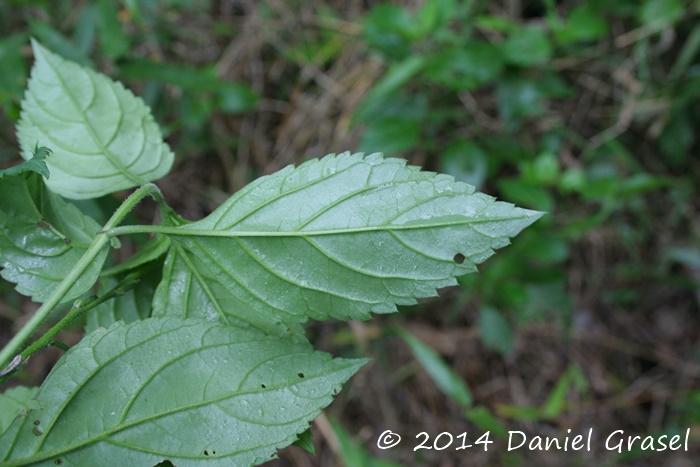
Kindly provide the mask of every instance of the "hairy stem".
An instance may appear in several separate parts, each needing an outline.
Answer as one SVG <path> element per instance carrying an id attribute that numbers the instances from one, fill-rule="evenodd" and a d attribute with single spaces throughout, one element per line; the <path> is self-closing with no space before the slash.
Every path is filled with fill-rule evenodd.
<path id="1" fill-rule="evenodd" d="M 107 246 L 110 240 L 109 235 L 104 235 L 104 231 L 115 228 L 140 201 L 147 196 L 153 197 L 160 206 L 165 205 L 162 194 L 156 185 L 149 183 L 139 188 L 124 201 L 104 226 L 101 231 L 97 233 L 92 243 L 88 249 L 48 299 L 41 306 L 6 346 L 0 352 L 0 369 L 5 368 L 12 360 L 12 365 L 17 367 L 16 356 L 24 344 L 46 319 L 52 311 L 61 301 L 85 271 L 91 264 L 103 248 Z"/>
<path id="2" fill-rule="evenodd" d="M 124 294 L 136 284 L 140 279 L 140 275 L 136 273 L 128 275 L 113 288 L 104 294 L 98 297 L 90 297 L 77 300 L 69 312 L 57 323 L 39 339 L 21 352 L 19 360 L 15 361 L 5 370 L 0 375 L 0 383 L 4 382 L 8 378 L 15 372 L 26 364 L 30 357 L 39 351 L 45 348 L 54 345 L 67 352 L 68 347 L 53 339 L 58 333 L 66 328 L 76 319 L 85 313 L 110 299 Z"/>

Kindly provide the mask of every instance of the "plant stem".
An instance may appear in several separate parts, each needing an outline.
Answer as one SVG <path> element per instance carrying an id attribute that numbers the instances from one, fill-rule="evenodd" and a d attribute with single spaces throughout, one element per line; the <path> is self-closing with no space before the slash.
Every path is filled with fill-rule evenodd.
<path id="1" fill-rule="evenodd" d="M 51 339 L 81 315 L 112 298 L 123 295 L 139 281 L 139 274 L 133 274 L 128 275 L 114 287 L 103 295 L 76 301 L 76 303 L 66 315 L 44 335 L 21 353 L 23 362 L 39 350 L 49 345 Z"/>
<path id="2" fill-rule="evenodd" d="M 31 336 L 46 319 L 51 312 L 61 301 L 80 277 L 91 264 L 103 248 L 107 246 L 110 240 L 109 236 L 104 235 L 104 231 L 111 229 L 117 226 L 134 207 L 146 196 L 152 196 L 161 207 L 165 204 L 161 193 L 156 185 L 150 183 L 141 187 L 131 194 L 120 206 L 104 226 L 102 230 L 97 233 L 92 243 L 88 249 L 48 299 L 41 306 L 6 346 L 0 352 L 0 369 L 5 368 L 12 359 L 19 353 L 20 349 Z"/>
<path id="3" fill-rule="evenodd" d="M 22 352 L 19 360 L 10 365 L 0 376 L 0 384 L 8 378 L 15 372 L 26 364 L 30 357 L 44 348 L 54 345 L 60 347 L 65 351 L 69 350 L 67 346 L 61 347 L 60 343 L 52 340 L 57 334 L 66 328 L 76 319 L 80 316 L 110 299 L 124 294 L 136 284 L 140 279 L 140 273 L 133 273 L 128 275 L 114 287 L 104 294 L 98 297 L 90 297 L 76 301 L 74 305 L 68 313 L 45 334 Z"/>

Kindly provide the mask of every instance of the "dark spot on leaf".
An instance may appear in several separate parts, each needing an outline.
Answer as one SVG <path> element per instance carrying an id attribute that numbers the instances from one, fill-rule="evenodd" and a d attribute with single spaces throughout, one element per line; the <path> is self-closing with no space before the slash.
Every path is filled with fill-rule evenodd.
<path id="1" fill-rule="evenodd" d="M 305 376 L 303 372 L 300 372 L 297 374 L 299 378 L 304 378 Z"/>
<path id="2" fill-rule="evenodd" d="M 216 451 L 214 450 L 212 450 L 212 455 L 215 455 L 216 453 Z"/>
<path id="3" fill-rule="evenodd" d="M 262 389 L 266 388 L 266 385 L 265 384 L 261 384 L 261 388 L 264 388 Z"/>
<path id="4" fill-rule="evenodd" d="M 39 427 L 35 426 L 32 431 L 32 433 L 36 436 L 40 436 L 44 433 L 43 432 Z"/>
<path id="5" fill-rule="evenodd" d="M 60 459 L 56 459 L 54 463 L 57 465 L 61 465 L 63 464 L 63 460 L 59 458 Z"/>
<path id="6" fill-rule="evenodd" d="M 38 420 L 36 420 L 32 423 L 36 426 L 40 425 L 40 421 Z"/>
<path id="7" fill-rule="evenodd" d="M 465 257 L 463 254 L 459 253 L 457 253 L 454 257 L 453 259 L 456 263 L 461 264 L 464 262 L 465 258 Z"/>
<path id="8" fill-rule="evenodd" d="M 71 239 L 66 237 L 64 240 L 64 241 L 68 246 L 71 242 Z"/>
<path id="9" fill-rule="evenodd" d="M 41 228 L 46 228 L 50 226 L 51 225 L 44 220 L 40 220 L 37 224 L 38 227 Z"/>
<path id="10" fill-rule="evenodd" d="M 204 450 L 204 455 L 206 456 L 210 455 L 209 454 L 207 450 Z"/>

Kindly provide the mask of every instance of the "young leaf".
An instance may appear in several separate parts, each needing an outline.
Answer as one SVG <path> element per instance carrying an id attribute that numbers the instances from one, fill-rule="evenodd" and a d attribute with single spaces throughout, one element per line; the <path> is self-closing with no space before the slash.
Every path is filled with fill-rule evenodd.
<path id="1" fill-rule="evenodd" d="M 38 409 L 39 405 L 34 399 L 39 388 L 31 388 L 19 386 L 9 389 L 0 395 L 0 435 L 5 432 L 13 421 L 27 411 Z"/>
<path id="2" fill-rule="evenodd" d="M 301 328 L 297 326 L 290 327 L 268 320 L 265 315 L 256 312 L 232 294 L 202 265 L 200 261 L 176 242 L 170 250 L 164 264 L 162 278 L 153 297 L 153 317 L 200 318 L 210 320 L 218 320 L 244 327 L 252 327 L 269 334 L 278 334 L 285 335 L 292 331 L 303 335 Z"/>
<path id="3" fill-rule="evenodd" d="M 38 147 L 38 144 L 37 144 L 30 159 L 20 164 L 0 171 L 0 180 L 6 176 L 16 176 L 26 172 L 35 172 L 48 179 L 50 174 L 46 164 L 45 159 L 51 154 L 51 150 L 45 147 Z"/>
<path id="4" fill-rule="evenodd" d="M 181 227 L 168 229 L 175 243 L 183 245 L 231 293 L 272 321 L 302 322 L 309 318 L 367 319 L 371 313 L 394 313 L 397 304 L 406 305 L 415 303 L 415 298 L 435 295 L 438 288 L 456 284 L 456 276 L 476 271 L 476 265 L 492 255 L 495 249 L 507 245 L 510 238 L 540 217 L 541 213 L 515 207 L 474 191 L 474 187 L 454 181 L 452 177 L 421 171 L 399 159 L 385 159 L 380 155 L 347 154 L 309 161 L 297 168 L 288 167 L 275 174 L 260 178 L 237 193 L 205 219 Z"/>
<path id="5" fill-rule="evenodd" d="M 34 172 L 20 176 L 6 177 L 0 181 L 0 265 L 4 268 L 0 273 L 6 280 L 16 283 L 16 291 L 31 297 L 34 301 L 43 302 L 48 298 L 88 248 L 100 226 L 91 218 L 83 214 L 75 207 L 47 189 L 39 175 Z M 94 284 L 107 254 L 105 248 L 62 300 L 69 301 L 84 293 Z"/>
<path id="6" fill-rule="evenodd" d="M 163 319 L 152 318 L 128 324 L 118 323 L 108 329 L 94 332 L 66 353 L 46 379 L 37 396 L 43 410 L 21 420 L 16 420 L 0 439 L 0 462 L 5 466 L 34 464 L 41 465 L 102 465 L 106 460 L 119 465 L 153 465 L 166 459 L 177 465 L 193 465 L 207 461 L 207 465 L 253 465 L 269 460 L 277 449 L 293 443 L 309 424 L 332 399 L 331 393 L 338 388 L 364 364 L 364 360 L 332 359 L 330 355 L 313 350 L 309 343 L 300 338 L 283 338 L 200 320 Z"/>
<path id="7" fill-rule="evenodd" d="M 312 433 L 310 428 L 305 431 L 299 435 L 297 439 L 292 445 L 299 447 L 310 453 L 315 455 L 315 448 L 313 442 Z"/>
<path id="8" fill-rule="evenodd" d="M 23 153 L 40 141 L 54 148 L 54 156 L 46 162 L 52 175 L 47 183 L 52 190 L 68 198 L 76 199 L 95 198 L 112 192 L 137 186 L 164 176 L 172 166 L 173 154 L 162 140 L 159 128 L 144 102 L 118 83 L 97 72 L 65 60 L 34 41 L 32 43 L 36 59 L 22 106 L 21 118 L 17 133 Z"/>

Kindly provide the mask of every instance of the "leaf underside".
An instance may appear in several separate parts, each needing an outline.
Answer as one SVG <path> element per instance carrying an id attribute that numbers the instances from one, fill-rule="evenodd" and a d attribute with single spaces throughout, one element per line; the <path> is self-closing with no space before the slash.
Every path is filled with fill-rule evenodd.
<path id="1" fill-rule="evenodd" d="M 52 177 L 46 182 L 52 190 L 68 198 L 77 199 L 93 198 L 141 185 L 164 176 L 170 170 L 174 156 L 162 139 L 159 128 L 145 103 L 120 83 L 112 81 L 104 75 L 66 60 L 51 52 L 32 40 L 35 62 L 22 105 L 21 120 L 16 128 L 21 148 L 26 155 L 36 144 L 50 146 L 55 154 L 46 161 Z"/>
<path id="2" fill-rule="evenodd" d="M 43 302 L 50 296 L 88 248 L 100 226 L 91 218 L 85 215 L 76 207 L 47 189 L 39 175 L 35 173 L 26 173 L 21 175 L 3 178 L 0 184 L 0 256 L 1 274 L 4 279 L 17 284 L 16 290 L 23 295 L 31 296 L 34 301 Z M 63 300 L 68 301 L 80 296 L 94 284 L 108 252 L 105 248 L 70 290 Z"/>
<path id="3" fill-rule="evenodd" d="M 202 265 L 200 261 L 177 243 L 172 245 L 166 258 L 161 281 L 153 297 L 153 317 L 162 317 L 197 318 L 211 320 L 218 320 L 241 327 L 251 327 L 266 333 L 286 335 L 292 332 L 303 335 L 303 330 L 298 326 L 287 326 L 281 323 L 274 322 L 249 307 L 230 292 Z"/>
<path id="4" fill-rule="evenodd" d="M 30 388 L 22 386 L 17 386 L 6 391 L 0 395 L 0 436 L 18 416 L 21 417 L 31 411 L 40 408 L 34 398 L 39 388 L 34 387 Z"/>
<path id="5" fill-rule="evenodd" d="M 476 271 L 476 265 L 491 256 L 496 248 L 506 246 L 511 238 L 540 217 L 543 213 L 519 208 L 474 191 L 473 187 L 445 175 L 419 171 L 419 167 L 405 166 L 405 160 L 348 153 L 307 162 L 297 168 L 289 167 L 253 182 L 234 195 L 205 219 L 178 228 L 171 236 L 174 242 L 190 252 L 215 280 L 241 301 L 274 322 L 302 322 L 310 318 L 367 319 L 371 313 L 396 312 L 396 305 L 413 305 L 416 298 L 434 296 L 438 288 L 456 284 L 456 276 Z"/>
<path id="6" fill-rule="evenodd" d="M 332 359 L 328 354 L 316 351 L 302 338 L 284 338 L 196 319 L 151 318 L 129 324 L 117 323 L 108 329 L 95 331 L 65 354 L 47 378 L 36 398 L 43 409 L 13 423 L 0 439 L 0 458 L 4 465 L 103 465 L 106 459 L 118 459 L 121 465 L 153 465 L 166 459 L 177 465 L 254 465 L 270 459 L 278 449 L 293 443 L 327 404 L 343 383 L 363 365 L 365 360 Z"/>

